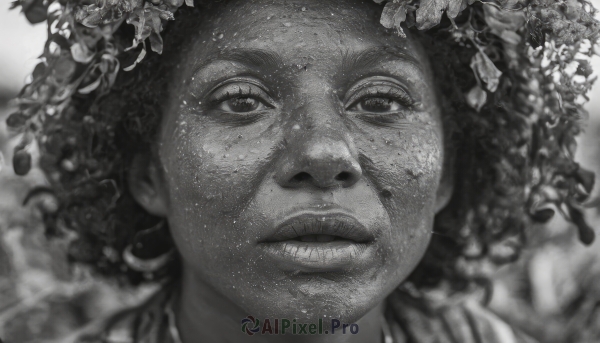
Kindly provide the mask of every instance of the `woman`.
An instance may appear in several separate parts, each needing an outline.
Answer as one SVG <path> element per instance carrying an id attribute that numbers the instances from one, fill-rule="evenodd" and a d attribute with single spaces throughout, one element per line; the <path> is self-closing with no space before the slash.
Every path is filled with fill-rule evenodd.
<path id="1" fill-rule="evenodd" d="M 573 162 L 574 140 L 583 111 L 580 99 L 590 87 L 590 69 L 580 55 L 591 54 L 599 27 L 587 2 L 506 2 L 469 4 L 465 1 L 304 1 L 281 1 L 99 0 L 96 4 L 74 1 L 53 2 L 48 9 L 49 39 L 42 61 L 20 97 L 20 111 L 8 118 L 8 125 L 24 132 L 13 160 L 16 173 L 25 174 L 31 165 L 28 149 L 34 136 L 41 147 L 41 162 L 59 206 L 46 206 L 44 217 L 49 234 L 72 230 L 78 234 L 69 252 L 74 261 L 86 263 L 102 274 L 132 283 L 161 282 L 161 290 L 146 303 L 96 323 L 77 342 L 235 342 L 241 341 L 414 342 L 526 342 L 530 340 L 484 309 L 484 301 L 461 296 L 486 288 L 485 274 L 493 265 L 515 259 L 531 221 L 546 221 L 558 209 L 579 227 L 581 240 L 589 244 L 594 233 L 584 222 L 578 206 L 588 197 L 594 177 Z M 46 11 L 42 2 L 22 1 L 24 12 L 35 21 Z"/>

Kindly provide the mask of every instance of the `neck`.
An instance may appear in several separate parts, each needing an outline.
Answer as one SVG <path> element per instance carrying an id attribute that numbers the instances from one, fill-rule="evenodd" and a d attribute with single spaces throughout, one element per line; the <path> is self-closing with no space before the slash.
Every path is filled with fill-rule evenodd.
<path id="1" fill-rule="evenodd" d="M 188 273 L 183 272 L 179 295 L 174 304 L 174 311 L 177 325 L 182 343 L 209 342 L 224 342 L 233 343 L 242 342 L 271 343 L 284 342 L 301 343 L 305 342 L 318 343 L 322 342 L 341 343 L 378 343 L 382 342 L 382 326 L 384 322 L 384 302 L 381 303 L 356 322 L 360 331 L 356 334 L 350 334 L 350 330 L 346 327 L 346 334 L 318 334 L 314 335 L 308 334 L 297 335 L 291 334 L 255 334 L 251 337 L 241 331 L 241 320 L 247 316 L 246 312 L 214 289 Z"/>

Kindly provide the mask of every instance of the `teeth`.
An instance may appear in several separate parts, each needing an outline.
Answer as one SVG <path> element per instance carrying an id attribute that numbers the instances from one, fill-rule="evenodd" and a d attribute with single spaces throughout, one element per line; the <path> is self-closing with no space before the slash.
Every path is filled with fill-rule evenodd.
<path id="1" fill-rule="evenodd" d="M 303 235 L 305 236 L 301 236 L 300 239 L 303 242 L 313 242 L 317 241 L 317 235 Z"/>
<path id="2" fill-rule="evenodd" d="M 335 236 L 329 235 L 316 235 L 316 240 L 319 242 L 329 242 L 334 240 L 335 238 Z"/>

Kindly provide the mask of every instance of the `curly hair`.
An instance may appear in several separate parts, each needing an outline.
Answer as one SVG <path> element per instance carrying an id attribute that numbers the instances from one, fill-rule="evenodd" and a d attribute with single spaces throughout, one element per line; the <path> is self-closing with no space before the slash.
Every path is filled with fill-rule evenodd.
<path id="1" fill-rule="evenodd" d="M 588 197 L 593 185 L 593 174 L 583 169 L 574 161 L 575 137 L 580 131 L 580 120 L 586 117 L 582 99 L 591 86 L 591 69 L 582 55 L 592 56 L 598 30 L 593 7 L 584 0 L 557 2 L 534 1 L 473 3 L 459 14 L 442 19 L 439 25 L 424 31 L 417 0 L 401 8 L 398 1 L 388 1 L 383 10 L 382 23 L 401 34 L 407 30 L 421 42 L 432 61 L 443 60 L 448 63 L 432 63 L 445 111 L 445 129 L 455 153 L 454 163 L 455 191 L 450 203 L 435 218 L 433 237 L 425 256 L 407 281 L 422 289 L 447 285 L 453 290 L 462 291 L 474 282 L 483 282 L 490 267 L 516 259 L 533 222 L 546 222 L 557 210 L 578 227 L 581 241 L 591 243 L 594 231 L 584 222 L 580 206 Z M 153 275 L 145 275 L 130 269 L 122 258 L 124 250 L 145 230 L 158 220 L 144 211 L 132 198 L 127 183 L 129 164 L 135 154 L 151 149 L 161 117 L 161 105 L 168 94 L 166 77 L 177 62 L 172 53 L 190 37 L 184 33 L 197 23 L 186 19 L 197 15 L 203 8 L 182 6 L 164 29 L 165 54 L 148 54 L 145 61 L 128 73 L 119 73 L 108 91 L 92 90 L 97 96 L 91 99 L 88 92 L 75 92 L 61 116 L 48 116 L 35 127 L 41 152 L 40 165 L 47 175 L 60 207 L 43 215 L 48 235 L 58 235 L 66 229 L 79 234 L 70 246 L 69 256 L 74 261 L 90 265 L 101 274 L 134 284 L 177 276 L 180 262 L 177 258 L 167 267 Z M 122 24 L 112 35 L 110 48 L 118 51 L 119 65 L 135 65 L 145 53 L 145 45 L 123 53 L 133 39 L 137 39 L 137 27 Z M 169 250 L 173 243 L 166 237 L 135 252 L 141 258 L 155 257 Z M 9 127 L 23 125 L 23 106 L 19 115 L 9 117 Z M 32 139 L 26 138 L 18 152 Z M 112 68 L 107 57 L 105 68 Z"/>

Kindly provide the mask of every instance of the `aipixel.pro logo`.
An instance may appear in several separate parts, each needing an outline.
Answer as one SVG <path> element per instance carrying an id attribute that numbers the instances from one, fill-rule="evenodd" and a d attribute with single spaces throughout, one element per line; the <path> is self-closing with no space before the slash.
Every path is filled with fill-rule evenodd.
<path id="1" fill-rule="evenodd" d="M 250 336 L 257 334 L 282 335 L 288 334 L 299 335 L 306 335 L 351 334 L 353 335 L 359 333 L 359 326 L 355 323 L 349 324 L 343 323 L 338 319 L 331 319 L 330 331 L 324 328 L 323 323 L 323 319 L 319 319 L 317 323 L 303 323 L 297 322 L 297 319 L 271 319 L 267 318 L 261 321 L 253 316 L 248 316 L 241 320 L 241 331 Z"/>

